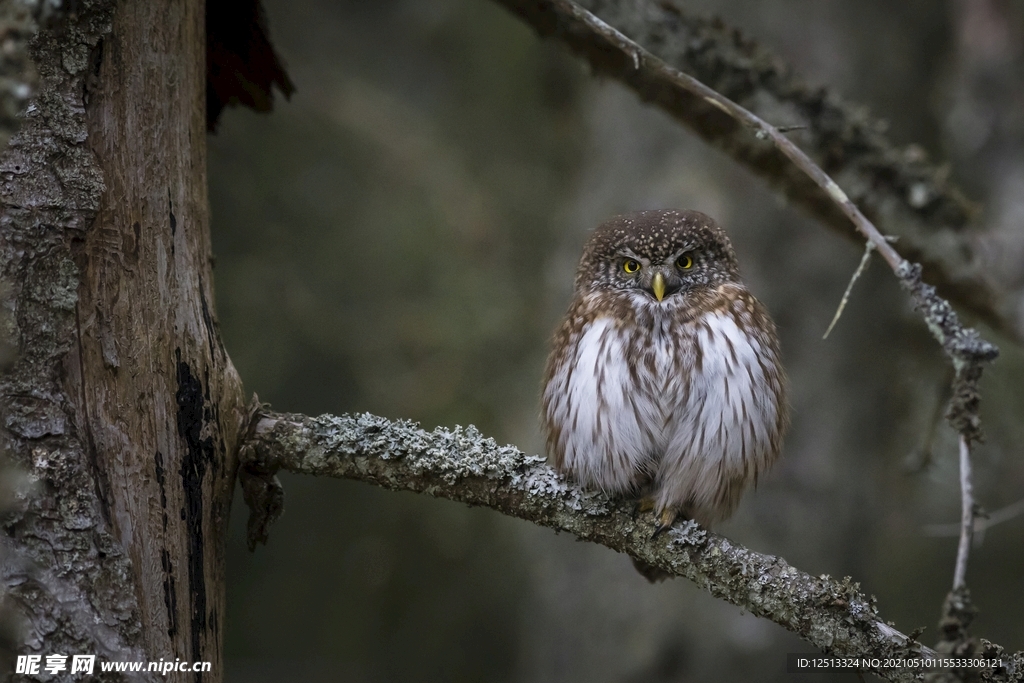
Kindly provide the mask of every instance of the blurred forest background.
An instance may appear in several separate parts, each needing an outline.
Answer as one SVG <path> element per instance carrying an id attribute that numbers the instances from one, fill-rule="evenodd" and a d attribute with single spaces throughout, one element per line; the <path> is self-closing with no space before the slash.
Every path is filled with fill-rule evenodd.
<path id="1" fill-rule="evenodd" d="M 310 413 L 363 411 L 420 421 L 424 427 L 473 423 L 500 441 L 539 453 L 538 392 L 549 336 L 567 304 L 576 260 L 588 230 L 614 213 L 647 208 L 696 208 L 717 218 L 733 236 L 747 282 L 776 317 L 792 385 L 793 422 L 780 464 L 719 531 L 752 549 L 781 556 L 808 573 L 855 577 L 903 632 L 925 626 L 924 643 L 934 643 L 941 603 L 951 584 L 956 538 L 925 534 L 924 526 L 959 519 L 954 434 L 944 425 L 931 429 L 947 365 L 890 273 L 877 262 L 859 282 L 843 317 L 827 342 L 820 338 L 863 251 L 784 204 L 765 184 L 615 83 L 598 82 L 565 50 L 543 41 L 505 10 L 485 0 L 267 1 L 272 36 L 298 90 L 270 116 L 230 109 L 210 142 L 210 178 L 218 311 L 226 344 L 247 386 L 278 410 Z M 245 506 L 236 496 L 229 560 L 226 671 L 227 681 L 784 681 L 786 653 L 812 649 L 781 628 L 714 599 L 683 579 L 649 586 L 626 556 L 484 510 L 354 482 L 283 476 L 287 509 L 264 548 L 245 550 Z M 787 60 L 811 83 L 824 84 L 889 121 L 892 141 L 952 161 L 951 172 L 971 197 L 985 204 L 985 228 L 1006 233 L 1024 231 L 1024 8 L 1011 0 L 764 0 L 687 0 L 685 8 L 720 16 Z M 986 330 L 1004 352 L 985 377 L 983 412 L 989 440 L 975 454 L 978 499 L 990 512 L 1024 498 L 1024 363 L 1020 348 Z M 972 557 L 967 579 L 981 612 L 972 631 L 1014 650 L 1024 646 L 1024 516 L 989 529 Z M 1006 250 L 1003 267 L 1020 267 L 1022 254 Z M 856 681 L 852 672 L 827 679 Z"/>

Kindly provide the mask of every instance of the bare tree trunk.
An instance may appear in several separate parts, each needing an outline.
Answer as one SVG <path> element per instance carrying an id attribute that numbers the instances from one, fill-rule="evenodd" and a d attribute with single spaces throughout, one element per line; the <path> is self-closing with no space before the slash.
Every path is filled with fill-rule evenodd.
<path id="1" fill-rule="evenodd" d="M 4 311 L 20 356 L 0 386 L 5 435 L 12 459 L 39 483 L 25 510 L 6 524 L 17 556 L 3 567 L 7 589 L 26 619 L 25 655 L 96 654 L 100 660 L 212 661 L 210 674 L 171 674 L 170 680 L 221 680 L 224 602 L 224 541 L 236 467 L 236 444 L 243 419 L 241 384 L 220 340 L 213 311 L 206 175 L 204 7 L 202 1 L 82 2 L 39 37 L 33 55 L 40 74 L 39 91 L 23 125 L 0 160 L 3 209 L 0 237 L 0 268 L 6 285 Z"/>

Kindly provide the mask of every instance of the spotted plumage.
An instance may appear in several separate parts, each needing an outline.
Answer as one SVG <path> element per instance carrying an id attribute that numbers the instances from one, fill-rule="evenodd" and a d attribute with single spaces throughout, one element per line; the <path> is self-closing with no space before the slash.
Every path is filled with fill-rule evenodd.
<path id="1" fill-rule="evenodd" d="M 642 507 L 655 509 L 658 530 L 669 526 L 679 513 L 708 526 L 733 514 L 742 493 L 776 460 L 787 421 L 786 385 L 774 323 L 740 279 L 735 253 L 725 232 L 709 216 L 693 211 L 647 211 L 615 217 L 597 228 L 587 243 L 576 274 L 573 301 L 555 337 L 544 380 L 542 422 L 553 466 L 590 488 L 642 497 Z"/>

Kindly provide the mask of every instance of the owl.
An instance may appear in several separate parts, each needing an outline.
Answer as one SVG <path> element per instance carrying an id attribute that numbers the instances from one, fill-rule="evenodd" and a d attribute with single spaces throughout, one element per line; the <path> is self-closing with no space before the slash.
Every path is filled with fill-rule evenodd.
<path id="1" fill-rule="evenodd" d="M 655 535 L 671 526 L 679 515 L 708 526 L 732 515 L 742 494 L 776 460 L 788 419 L 785 379 L 774 322 L 740 279 L 735 252 L 724 230 L 710 217 L 695 211 L 658 210 L 617 216 L 599 226 L 588 239 L 575 278 L 573 299 L 557 333 L 547 365 L 542 394 L 542 424 L 552 465 L 587 488 L 639 498 L 638 510 L 655 511 Z"/>

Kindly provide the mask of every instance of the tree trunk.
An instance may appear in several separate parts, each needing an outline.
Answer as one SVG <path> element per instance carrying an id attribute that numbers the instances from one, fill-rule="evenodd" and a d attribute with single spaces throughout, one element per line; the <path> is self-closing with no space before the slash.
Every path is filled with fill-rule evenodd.
<path id="1" fill-rule="evenodd" d="M 37 40 L 33 56 L 40 73 L 39 91 L 18 134 L 0 159 L 3 211 L 0 226 L 0 266 L 4 282 L 4 323 L 19 349 L 19 357 L 0 385 L 5 435 L 12 460 L 38 483 L 25 508 L 6 523 L 14 555 L 5 561 L 4 576 L 9 593 L 25 617 L 25 654 L 97 655 L 97 674 L 102 660 L 213 662 L 209 674 L 173 673 L 166 680 L 221 680 L 224 602 L 224 542 L 236 468 L 236 445 L 244 418 L 241 384 L 220 340 L 214 316 L 206 175 L 204 7 L 198 0 L 140 2 L 80 2 Z"/>

